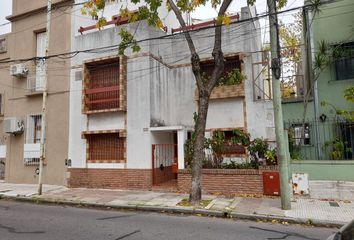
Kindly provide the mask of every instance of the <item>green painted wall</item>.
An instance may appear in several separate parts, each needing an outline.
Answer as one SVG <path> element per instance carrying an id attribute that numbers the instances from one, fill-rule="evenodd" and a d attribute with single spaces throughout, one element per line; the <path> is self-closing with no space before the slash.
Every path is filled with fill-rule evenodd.
<path id="1" fill-rule="evenodd" d="M 316 14 L 312 24 L 314 44 L 314 51 L 318 50 L 318 43 L 322 40 L 329 44 L 334 45 L 346 42 L 350 42 L 354 41 L 354 0 L 340 0 L 329 4 L 325 4 L 320 7 L 320 11 Z M 339 80 L 335 80 L 335 69 L 333 64 L 321 72 L 318 80 L 318 99 L 319 115 L 325 114 L 327 117 L 327 122 L 323 123 L 319 123 L 320 139 L 321 147 L 326 142 L 333 141 L 337 136 L 330 126 L 329 119 L 333 119 L 336 115 L 335 111 L 331 106 L 324 107 L 319 104 L 323 101 L 330 103 L 337 109 L 354 111 L 354 104 L 344 99 L 344 90 L 349 87 L 354 85 L 354 79 Z M 296 121 L 302 122 L 304 105 L 301 100 L 298 102 L 285 102 L 282 104 L 284 121 L 286 123 Z M 301 147 L 300 155 L 306 155 L 305 159 L 316 159 L 316 146 Z M 311 100 L 308 105 L 306 118 L 311 123 L 314 119 L 314 104 Z M 324 159 L 330 159 L 328 148 L 322 148 L 322 154 Z M 315 136 L 314 127 L 310 127 L 311 141 L 314 144 Z M 301 153 L 306 152 L 306 154 Z"/>
<path id="2" fill-rule="evenodd" d="M 350 181 L 354 182 L 354 161 L 340 161 L 322 160 L 324 161 L 316 160 L 308 160 L 294 161 L 294 159 L 291 163 L 291 169 L 292 173 L 309 173 L 309 180 L 313 180 L 344 181 Z"/>
<path id="3" fill-rule="evenodd" d="M 316 52 L 318 42 L 323 40 L 331 44 L 354 41 L 354 0 L 343 0 L 323 5 L 320 8 L 321 12 L 317 13 L 312 23 L 315 48 Z M 344 89 L 350 86 L 354 86 L 354 79 L 342 80 L 335 80 L 334 69 L 332 65 L 322 72 L 318 80 L 318 90 L 319 102 L 324 101 L 331 103 L 338 109 L 354 110 L 354 104 L 347 102 L 344 98 Z M 284 120 L 302 119 L 303 107 L 303 102 L 297 103 L 284 103 L 283 108 Z M 330 117 L 334 117 L 335 113 L 331 108 L 318 106 L 320 115 L 323 113 Z M 313 112 L 313 102 L 310 101 L 307 116 L 308 118 L 312 119 L 314 115 Z"/>

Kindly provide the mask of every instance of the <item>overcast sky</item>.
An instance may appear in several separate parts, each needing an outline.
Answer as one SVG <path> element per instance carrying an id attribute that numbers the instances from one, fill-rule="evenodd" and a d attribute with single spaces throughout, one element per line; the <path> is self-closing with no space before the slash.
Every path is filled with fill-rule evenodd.
<path id="1" fill-rule="evenodd" d="M 12 10 L 12 0 L 0 0 L 0 35 L 11 31 L 11 27 L 10 24 L 3 26 L 2 25 L 8 22 L 5 18 L 7 16 L 11 14 Z"/>
<path id="2" fill-rule="evenodd" d="M 10 23 L 4 26 L 1 25 L 9 22 L 5 18 L 6 16 L 11 15 L 12 7 L 11 8 L 12 0 L 0 0 L 0 35 L 11 31 Z M 209 6 L 202 6 L 192 14 L 192 18 L 205 19 L 211 18 L 216 16 L 216 11 Z M 232 12 L 239 12 L 242 7 L 246 6 L 246 0 L 234 0 L 232 4 L 227 11 Z M 266 0 L 257 0 L 256 5 L 257 13 L 264 13 L 266 10 Z M 287 3 L 286 9 L 304 5 L 303 4 L 304 0 L 288 0 L 288 5 Z M 285 22 L 289 22 L 293 19 L 288 15 L 280 19 Z M 265 24 L 265 20 L 261 20 L 262 28 Z M 25 2 L 29 0 L 21 0 Z"/>

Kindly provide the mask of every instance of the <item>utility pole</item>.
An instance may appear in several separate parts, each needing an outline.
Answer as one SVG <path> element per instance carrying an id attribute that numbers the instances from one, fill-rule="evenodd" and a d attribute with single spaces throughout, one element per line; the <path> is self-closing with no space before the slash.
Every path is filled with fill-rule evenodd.
<path id="1" fill-rule="evenodd" d="M 43 168 L 45 157 L 45 141 L 46 119 L 46 110 L 47 100 L 48 90 L 47 92 L 48 73 L 47 58 L 49 54 L 49 40 L 50 36 L 51 16 L 51 0 L 47 0 L 47 18 L 46 29 L 45 50 L 45 58 L 44 60 L 45 74 L 43 86 L 43 98 L 42 102 L 41 121 L 41 129 L 40 150 L 39 175 L 38 182 L 38 195 L 42 195 L 42 188 Z"/>
<path id="2" fill-rule="evenodd" d="M 278 152 L 279 165 L 280 169 L 280 179 L 281 201 L 282 209 L 287 210 L 291 209 L 289 185 L 289 162 L 288 155 L 286 152 L 286 144 L 285 139 L 281 100 L 280 80 L 281 70 L 281 59 L 279 41 L 279 34 L 277 13 L 276 4 L 275 0 L 267 0 L 267 3 L 269 11 L 270 39 L 271 55 L 272 82 L 273 100 L 275 127 L 276 140 Z"/>

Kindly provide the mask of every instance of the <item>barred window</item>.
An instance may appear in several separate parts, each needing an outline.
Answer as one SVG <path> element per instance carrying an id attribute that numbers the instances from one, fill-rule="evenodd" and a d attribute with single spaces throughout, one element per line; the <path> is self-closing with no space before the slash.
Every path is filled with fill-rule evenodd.
<path id="1" fill-rule="evenodd" d="M 106 133 L 102 134 L 91 134 L 87 136 L 87 139 L 89 147 L 88 161 L 111 161 L 116 160 L 114 161 L 124 160 L 124 148 L 125 138 L 119 137 L 118 133 Z"/>
<path id="2" fill-rule="evenodd" d="M 336 80 L 341 80 L 354 79 L 354 42 L 350 42 L 348 43 L 342 43 L 344 44 L 334 46 L 334 50 L 333 54 L 335 59 L 334 63 L 335 75 Z"/>
<path id="3" fill-rule="evenodd" d="M 108 62 L 100 62 L 90 63 L 86 64 L 85 85 L 85 110 L 89 111 L 110 109 L 114 109 L 119 108 L 119 99 L 120 95 L 119 90 L 119 59 L 115 59 Z"/>

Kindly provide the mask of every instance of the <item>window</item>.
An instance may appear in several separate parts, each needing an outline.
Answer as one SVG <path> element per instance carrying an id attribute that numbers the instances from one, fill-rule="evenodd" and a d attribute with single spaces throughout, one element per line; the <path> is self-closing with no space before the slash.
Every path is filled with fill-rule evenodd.
<path id="1" fill-rule="evenodd" d="M 24 147 L 24 164 L 27 165 L 39 165 L 40 149 L 41 132 L 42 128 L 41 126 L 42 116 L 39 114 L 32 114 L 34 115 L 30 115 L 27 117 L 26 130 L 26 135 Z"/>
<path id="2" fill-rule="evenodd" d="M 309 124 L 305 123 L 305 129 L 303 132 L 303 125 L 301 124 L 296 124 L 292 125 L 293 132 L 293 136 L 292 136 L 296 146 L 305 145 L 309 145 L 311 144 L 310 139 L 310 128 Z M 302 134 L 304 134 L 304 137 L 302 137 Z M 300 143 L 304 142 L 303 143 L 303 144 Z M 303 138 L 303 142 L 302 140 Z"/>
<path id="3" fill-rule="evenodd" d="M 6 38 L 2 38 L 1 40 L 0 38 L 0 53 L 5 53 L 7 50 L 6 42 Z"/>
<path id="4" fill-rule="evenodd" d="M 40 33 L 36 34 L 36 57 L 40 58 L 36 61 L 36 72 L 35 77 L 28 77 L 27 80 L 27 87 L 30 92 L 39 92 L 44 90 L 44 83 L 46 75 L 45 76 L 46 66 L 45 60 L 41 57 L 45 57 L 45 48 L 46 36 L 46 32 L 42 32 L 44 33 Z"/>
<path id="5" fill-rule="evenodd" d="M 119 133 L 104 133 L 102 134 L 91 134 L 87 135 L 88 147 L 88 162 L 125 162 L 125 138 L 119 137 Z"/>
<path id="6" fill-rule="evenodd" d="M 348 43 L 344 43 L 340 45 L 336 45 L 334 46 L 333 55 L 335 59 L 334 63 L 335 77 L 336 80 L 339 80 L 354 79 L 354 42 L 350 42 Z"/>
<path id="7" fill-rule="evenodd" d="M 39 114 L 35 115 L 29 115 L 27 118 L 26 140 L 26 143 L 29 144 L 33 144 L 40 143 L 41 135 L 41 131 L 42 127 L 41 126 L 42 116 Z"/>
<path id="8" fill-rule="evenodd" d="M 225 77 L 228 73 L 236 68 L 237 69 L 241 71 L 241 61 L 238 56 L 237 57 L 229 58 L 225 58 L 224 69 L 224 71 L 222 75 Z M 206 75 L 211 76 L 213 72 L 215 63 L 213 62 L 215 61 L 207 61 L 199 63 L 201 64 L 201 71 L 206 74 Z"/>
<path id="9" fill-rule="evenodd" d="M 88 111 L 107 110 L 118 109 L 120 106 L 120 90 L 119 59 L 115 58 L 108 61 L 104 61 L 92 63 L 85 64 L 84 95 L 84 108 L 85 112 Z"/>

